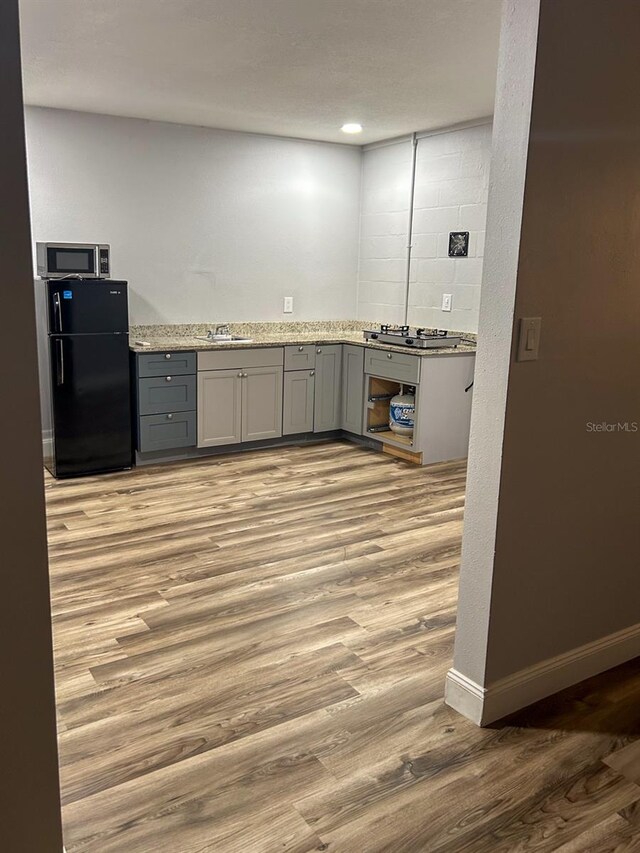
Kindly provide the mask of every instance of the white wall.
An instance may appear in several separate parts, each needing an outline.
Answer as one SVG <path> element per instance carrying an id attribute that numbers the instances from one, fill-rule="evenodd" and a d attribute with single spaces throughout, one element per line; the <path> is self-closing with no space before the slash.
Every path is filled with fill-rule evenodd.
<path id="1" fill-rule="evenodd" d="M 360 249 L 358 281 L 358 319 L 401 323 L 404 318 L 406 282 L 406 266 L 412 155 L 410 139 L 366 150 L 363 156 Z"/>
<path id="2" fill-rule="evenodd" d="M 487 124 L 420 137 L 417 144 L 416 173 L 409 297 L 409 320 L 410 324 L 475 332 L 478 326 L 491 146 L 491 125 Z M 404 140 L 387 146 L 364 150 L 358 309 L 359 318 L 370 320 L 388 319 L 392 322 L 401 322 L 404 316 L 406 265 L 411 168 L 411 140 Z M 453 259 L 448 257 L 448 232 L 457 230 L 470 231 L 469 258 Z M 442 312 L 441 306 L 443 293 L 452 293 L 452 312 Z"/>
<path id="3" fill-rule="evenodd" d="M 635 0 L 508 0 L 504 6 L 497 93 L 487 248 L 471 438 L 454 671 L 449 676 L 448 701 L 475 719 L 487 722 L 580 680 L 640 654 L 640 587 L 638 581 L 640 542 L 640 374 L 637 367 L 640 332 L 640 261 L 638 187 L 640 183 L 640 98 L 635 88 L 630 99 L 628 81 L 640 78 L 640 4 Z M 542 318 L 538 361 L 516 361 L 519 320 L 528 316 Z"/>
<path id="4" fill-rule="evenodd" d="M 419 138 L 417 151 L 413 230 L 412 271 L 409 299 L 409 321 L 413 325 L 477 332 L 478 324 L 484 250 L 488 186 L 491 152 L 491 124 Z M 469 231 L 469 257 L 453 259 L 447 255 L 450 231 Z M 444 293 L 452 294 L 452 312 L 441 311 L 442 297 Z"/>
<path id="5" fill-rule="evenodd" d="M 494 121 L 493 145 L 494 159 L 489 190 L 487 255 L 484 267 L 484 294 L 480 316 L 481 337 L 476 359 L 463 540 L 454 667 L 447 684 L 447 702 L 477 722 L 485 720 L 485 707 L 471 708 L 465 690 L 456 690 L 455 672 L 477 685 L 485 685 L 488 637 L 502 467 L 502 459 L 519 256 L 535 62 L 539 0 L 508 0 L 503 11 L 501 42 Z M 515 55 L 522 64 L 520 72 L 515 75 L 513 65 Z M 513 644 L 518 636 L 517 631 L 508 643 Z"/>
<path id="6" fill-rule="evenodd" d="M 130 319 L 135 324 L 218 321 L 345 319 L 355 316 L 358 241 L 361 151 L 352 147 L 41 108 L 26 109 L 30 192 L 34 240 L 110 242 L 114 277 L 128 279 L 131 288 Z M 282 296 L 294 296 L 294 314 L 282 314 Z"/>

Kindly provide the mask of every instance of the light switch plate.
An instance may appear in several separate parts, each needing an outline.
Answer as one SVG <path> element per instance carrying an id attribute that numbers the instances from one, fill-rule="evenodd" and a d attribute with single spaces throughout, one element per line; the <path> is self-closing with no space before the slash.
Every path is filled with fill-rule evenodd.
<path id="1" fill-rule="evenodd" d="M 442 299 L 441 310 L 447 312 L 451 312 L 452 308 L 452 294 L 443 294 Z"/>
<path id="2" fill-rule="evenodd" d="M 541 330 L 541 317 L 533 317 L 531 318 L 521 318 L 519 326 L 519 334 L 517 356 L 517 361 L 528 361 L 537 360 L 539 356 L 539 346 Z"/>
<path id="3" fill-rule="evenodd" d="M 283 313 L 293 313 L 293 297 L 289 296 L 283 298 Z"/>

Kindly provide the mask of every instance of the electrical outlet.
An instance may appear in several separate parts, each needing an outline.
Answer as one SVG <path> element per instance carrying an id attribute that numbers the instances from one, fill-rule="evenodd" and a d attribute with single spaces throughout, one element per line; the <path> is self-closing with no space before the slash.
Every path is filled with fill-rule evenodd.
<path id="1" fill-rule="evenodd" d="M 293 297 L 289 296 L 283 298 L 283 313 L 293 313 Z"/>
<path id="2" fill-rule="evenodd" d="M 443 294 L 442 299 L 441 310 L 447 312 L 451 312 L 452 308 L 452 294 Z"/>

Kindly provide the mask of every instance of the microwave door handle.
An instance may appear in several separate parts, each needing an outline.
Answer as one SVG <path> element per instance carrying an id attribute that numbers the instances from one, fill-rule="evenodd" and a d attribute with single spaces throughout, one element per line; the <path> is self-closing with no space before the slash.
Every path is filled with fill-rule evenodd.
<path id="1" fill-rule="evenodd" d="M 64 345 L 62 340 L 57 340 L 58 349 L 57 354 L 56 372 L 57 378 L 57 385 L 59 386 L 63 385 L 65 380 L 64 359 Z"/>
<path id="2" fill-rule="evenodd" d="M 56 292 L 53 296 L 54 313 L 55 327 L 55 331 L 62 333 L 63 330 L 62 325 L 62 319 L 61 306 L 60 293 Z"/>

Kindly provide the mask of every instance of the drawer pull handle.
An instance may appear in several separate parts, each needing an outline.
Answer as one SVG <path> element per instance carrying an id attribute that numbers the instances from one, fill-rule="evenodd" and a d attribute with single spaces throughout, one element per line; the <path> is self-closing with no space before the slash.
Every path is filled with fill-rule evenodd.
<path id="1" fill-rule="evenodd" d="M 299 346 L 298 349 L 299 352 L 303 352 L 304 351 L 304 347 L 303 346 Z"/>
<path id="2" fill-rule="evenodd" d="M 315 371 L 313 370 L 311 371 L 310 372 L 310 376 L 312 376 L 312 378 L 315 374 Z"/>
<path id="3" fill-rule="evenodd" d="M 169 360 L 170 358 L 171 360 L 171 355 L 170 353 L 166 353 L 165 355 L 165 359 Z"/>
<path id="4" fill-rule="evenodd" d="M 392 359 L 392 353 L 388 353 L 387 356 L 388 359 Z"/>
<path id="5" fill-rule="evenodd" d="M 165 381 L 167 382 L 171 382 L 172 381 L 172 377 L 171 376 L 167 376 Z"/>
<path id="6" fill-rule="evenodd" d="M 173 414 L 167 414 L 167 416 L 166 416 L 168 420 L 172 420 L 173 418 Z"/>

